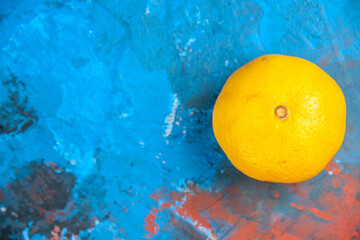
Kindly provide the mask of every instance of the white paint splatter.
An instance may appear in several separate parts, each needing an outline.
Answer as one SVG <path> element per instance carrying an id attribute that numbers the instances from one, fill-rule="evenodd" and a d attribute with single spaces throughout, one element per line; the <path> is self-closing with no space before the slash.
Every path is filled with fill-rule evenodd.
<path id="1" fill-rule="evenodd" d="M 146 15 L 150 14 L 150 11 L 148 7 L 146 7 L 145 14 Z"/>
<path id="2" fill-rule="evenodd" d="M 120 118 L 124 118 L 128 117 L 128 114 L 126 113 L 122 113 L 120 116 Z"/>
<path id="3" fill-rule="evenodd" d="M 328 171 L 329 176 L 330 175 L 333 175 L 333 171 Z"/>
<path id="4" fill-rule="evenodd" d="M 163 135 L 165 138 L 169 136 L 171 134 L 173 127 L 173 125 L 175 118 L 176 111 L 180 104 L 180 102 L 177 96 L 177 94 L 173 94 L 171 97 L 172 103 L 171 109 L 169 114 L 167 116 L 165 120 L 166 125 L 166 129 L 164 134 Z"/>
<path id="5" fill-rule="evenodd" d="M 194 38 L 190 38 L 188 42 L 187 41 L 187 46 L 188 46 L 192 45 L 190 44 L 196 41 L 196 39 Z"/>
<path id="6" fill-rule="evenodd" d="M 182 132 L 184 136 L 187 132 L 186 127 L 184 126 Z"/>
<path id="7" fill-rule="evenodd" d="M 23 237 L 24 240 L 30 240 L 29 235 L 29 228 L 25 228 L 22 233 Z"/>
<path id="8" fill-rule="evenodd" d="M 72 234 L 71 236 L 71 240 L 80 240 L 80 237 L 76 235 Z"/>
<path id="9" fill-rule="evenodd" d="M 7 208 L 3 207 L 0 208 L 1 212 L 6 212 Z"/>
<path id="10" fill-rule="evenodd" d="M 204 227 L 200 225 L 199 224 L 198 229 L 199 231 L 203 233 L 207 236 L 207 240 L 216 240 L 220 239 L 215 235 L 217 234 L 214 234 L 212 230 L 208 228 Z"/>
<path id="11" fill-rule="evenodd" d="M 225 67 L 228 67 L 229 64 L 229 60 L 226 60 L 225 63 Z"/>

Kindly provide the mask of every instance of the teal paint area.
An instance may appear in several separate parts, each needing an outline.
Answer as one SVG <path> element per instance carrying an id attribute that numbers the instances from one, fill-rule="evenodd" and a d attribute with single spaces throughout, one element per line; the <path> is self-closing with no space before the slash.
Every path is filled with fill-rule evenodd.
<path id="1" fill-rule="evenodd" d="M 259 236 L 276 237 L 277 231 L 303 239 L 313 239 L 310 233 L 302 238 L 299 229 L 272 228 L 271 220 L 260 216 L 288 216 L 293 223 L 301 220 L 302 212 L 293 206 L 303 205 L 333 214 L 338 210 L 331 204 L 315 205 L 329 194 L 347 199 L 360 214 L 360 208 L 355 200 L 357 195 L 346 194 L 347 185 L 360 186 L 359 172 L 360 148 L 360 1 L 294 1 L 243 0 L 152 1 L 68 0 L 0 1 L 0 239 L 237 239 L 243 226 L 256 224 Z M 212 109 L 218 94 L 230 74 L 245 63 L 259 56 L 274 53 L 302 57 L 318 65 L 334 78 L 343 91 L 347 102 L 347 126 L 344 144 L 332 162 L 338 166 L 344 183 L 336 189 L 328 184 L 335 175 L 330 167 L 308 182 L 292 186 L 259 182 L 247 177 L 233 168 L 214 138 L 212 130 Z M 342 224 L 334 235 L 343 238 L 357 236 L 360 220 L 348 230 Z M 332 222 L 312 216 L 319 231 L 326 231 Z M 267 207 L 268 201 L 275 201 L 274 192 L 281 201 Z M 207 208 L 196 205 L 192 199 L 203 201 Z M 261 214 L 253 218 L 246 208 Z M 217 214 L 212 215 L 214 206 L 229 206 L 216 209 Z M 320 191 L 311 194 L 310 185 Z M 213 206 L 208 199 L 217 199 Z"/>

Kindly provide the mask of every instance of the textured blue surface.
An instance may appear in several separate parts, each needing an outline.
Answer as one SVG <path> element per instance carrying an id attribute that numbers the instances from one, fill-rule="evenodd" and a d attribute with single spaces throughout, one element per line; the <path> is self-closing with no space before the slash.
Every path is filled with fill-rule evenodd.
<path id="1" fill-rule="evenodd" d="M 40 239 L 44 236 L 50 237 L 55 223 L 68 233 L 94 239 L 139 239 L 145 236 L 144 221 L 155 202 L 149 196 L 162 187 L 175 191 L 185 191 L 188 180 L 195 181 L 201 188 L 208 189 L 233 183 L 233 177 L 219 178 L 225 166 L 231 167 L 214 139 L 211 126 L 212 107 L 227 77 L 236 69 L 257 56 L 272 53 L 286 54 L 305 58 L 319 65 L 334 78 L 343 90 L 347 103 L 347 133 L 344 144 L 337 156 L 341 161 L 358 165 L 360 142 L 360 97 L 360 6 L 359 1 L 302 1 L 270 1 L 265 0 L 235 1 L 212 1 L 208 0 L 188 1 L 115 1 L 111 0 L 29 1 L 1 1 L 0 6 L 0 112 L 0 150 L 1 160 L 0 175 L 1 235 L 27 239 Z M 41 179 L 31 191 L 49 200 L 39 200 L 31 205 L 24 200 L 25 207 L 18 202 L 25 198 L 15 185 L 37 170 L 47 176 L 59 176 L 47 187 L 57 189 L 58 195 L 43 193 Z M 155 239 L 206 239 L 203 232 L 196 237 L 189 237 L 179 230 L 159 231 Z M 66 208 L 70 215 L 51 222 L 48 215 Z M 38 209 L 21 217 L 19 212 L 30 208 Z M 11 219 L 11 211 L 19 217 Z M 77 222 L 77 230 L 70 228 Z M 32 195 L 25 189 L 24 194 Z M 50 205 L 44 208 L 44 202 Z M 159 223 L 162 229 L 165 223 Z"/>

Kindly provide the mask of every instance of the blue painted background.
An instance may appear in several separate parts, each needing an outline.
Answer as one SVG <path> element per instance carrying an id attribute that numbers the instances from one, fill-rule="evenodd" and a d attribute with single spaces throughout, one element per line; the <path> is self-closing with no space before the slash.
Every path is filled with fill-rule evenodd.
<path id="1" fill-rule="evenodd" d="M 301 57 L 316 63 L 334 78 L 342 89 L 347 101 L 347 133 L 343 146 L 337 156 L 343 161 L 356 165 L 360 156 L 360 93 L 360 2 L 355 0 L 311 1 L 229 0 L 167 1 L 163 0 L 145 1 L 81 0 L 57 1 L 49 0 L 15 1 L 0 0 L 0 187 L 0 236 L 16 239 L 40 239 L 44 236 L 50 238 L 55 223 L 48 220 L 50 215 L 65 208 L 69 216 L 55 218 L 63 230 L 63 235 L 94 239 L 139 239 L 145 236 L 144 221 L 155 202 L 149 196 L 161 187 L 180 192 L 185 190 L 189 180 L 196 182 L 201 188 L 211 189 L 215 186 L 226 186 L 237 179 L 231 176 L 219 178 L 225 168 L 232 168 L 216 142 L 211 129 L 212 108 L 218 94 L 229 75 L 245 63 L 263 54 L 276 53 Z M 180 232 L 160 231 L 155 239 L 192 239 Z M 198 239 L 205 239 L 205 235 L 199 233 Z"/>

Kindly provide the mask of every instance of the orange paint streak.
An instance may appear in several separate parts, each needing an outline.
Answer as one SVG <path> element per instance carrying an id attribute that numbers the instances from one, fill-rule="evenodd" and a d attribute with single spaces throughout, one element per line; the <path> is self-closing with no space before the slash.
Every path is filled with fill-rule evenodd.
<path id="1" fill-rule="evenodd" d="M 290 206 L 294 207 L 300 210 L 306 210 L 311 212 L 316 216 L 325 220 L 329 221 L 334 219 L 336 217 L 331 216 L 328 214 L 316 208 L 310 208 L 298 205 L 294 203 L 290 203 Z"/>
<path id="2" fill-rule="evenodd" d="M 276 240 L 300 240 L 302 239 L 298 238 L 291 234 L 284 232 L 279 231 L 275 229 L 273 229 L 272 231 L 271 229 L 271 234 L 272 232 L 273 236 L 276 236 Z"/>
<path id="3" fill-rule="evenodd" d="M 256 232 L 258 224 L 260 223 L 258 223 L 254 221 L 247 221 L 244 219 L 242 219 L 242 221 L 238 223 L 236 229 L 232 231 L 231 235 L 227 238 L 225 239 L 230 240 L 249 239 L 255 239 L 257 234 Z"/>
<path id="4" fill-rule="evenodd" d="M 316 208 L 308 208 L 307 210 L 311 211 L 312 213 L 318 217 L 328 221 L 330 221 L 334 219 L 335 219 L 335 217 L 328 214 Z"/>
<path id="5" fill-rule="evenodd" d="M 171 207 L 171 205 L 169 203 L 165 202 L 163 202 L 160 206 L 160 207 L 170 209 Z"/>
<path id="6" fill-rule="evenodd" d="M 334 169 L 333 174 L 335 175 L 339 175 L 340 173 L 340 172 L 339 168 L 335 168 L 337 169 Z"/>
<path id="7" fill-rule="evenodd" d="M 157 200 L 158 202 L 160 200 L 160 196 L 159 196 L 155 194 L 151 194 L 149 197 Z"/>
<path id="8" fill-rule="evenodd" d="M 280 195 L 279 192 L 275 191 L 273 195 L 273 197 L 278 198 L 279 198 Z"/>
<path id="9" fill-rule="evenodd" d="M 195 192 L 178 192 L 161 189 L 151 196 L 158 204 L 159 210 L 166 214 L 177 215 L 167 223 L 172 225 L 170 229 L 183 228 L 184 221 L 189 224 L 209 239 L 217 239 L 221 236 L 223 240 L 240 239 L 259 239 L 263 240 L 274 239 L 279 240 L 320 239 L 355 239 L 359 237 L 356 229 L 360 223 L 360 203 L 359 199 L 360 179 L 360 170 L 355 166 L 348 164 L 340 166 L 333 159 L 326 168 L 327 171 L 332 171 L 334 175 L 326 175 L 315 182 L 311 180 L 302 183 L 281 185 L 283 201 L 279 207 L 277 185 L 268 183 L 254 182 L 241 182 L 233 186 L 224 187 L 218 191 L 210 191 L 206 189 L 199 189 Z M 288 201 L 293 195 L 298 199 L 298 203 Z M 153 209 L 149 214 L 155 215 Z M 179 216 L 183 221 L 177 221 Z M 263 197 L 269 195 L 273 197 Z M 185 227 L 190 227 L 186 223 Z M 313 195 L 312 192 L 318 193 Z"/>
<path id="10" fill-rule="evenodd" d="M 160 228 L 159 226 L 156 222 L 156 215 L 158 211 L 157 209 L 153 208 L 151 213 L 150 211 L 144 221 L 145 222 L 144 226 L 143 224 L 145 231 L 150 232 L 146 234 L 145 233 L 144 238 L 150 239 L 151 238 L 158 233 Z"/>
<path id="11" fill-rule="evenodd" d="M 304 210 L 305 208 L 305 207 L 298 205 L 294 203 L 290 203 L 290 206 L 294 207 L 300 210 Z"/>

